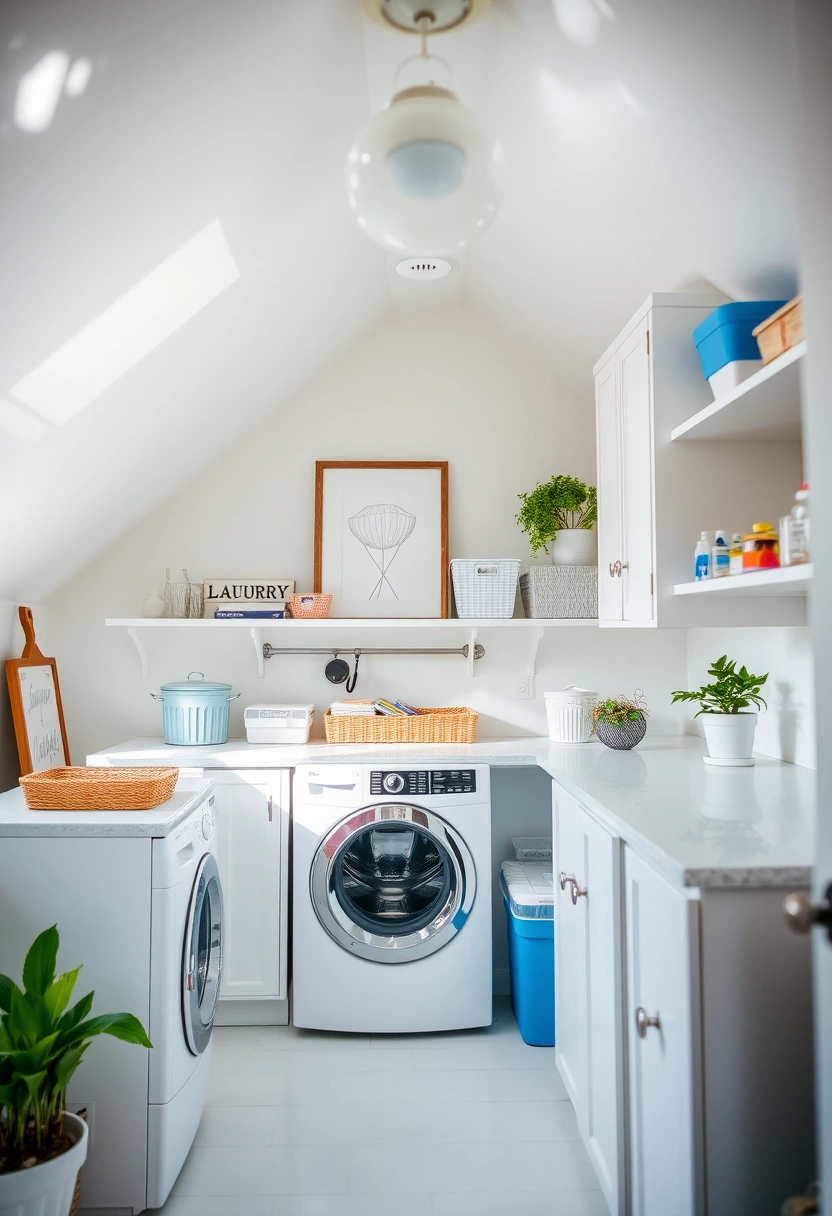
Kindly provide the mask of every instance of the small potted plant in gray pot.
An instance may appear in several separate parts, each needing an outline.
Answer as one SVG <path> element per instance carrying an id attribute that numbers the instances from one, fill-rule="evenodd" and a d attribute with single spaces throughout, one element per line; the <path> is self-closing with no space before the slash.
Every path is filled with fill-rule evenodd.
<path id="1" fill-rule="evenodd" d="M 532 556 L 545 552 L 550 556 L 550 564 L 530 566 L 521 576 L 520 585 L 526 617 L 548 618 L 563 617 L 588 618 L 597 617 L 597 538 L 594 528 L 597 521 L 597 493 L 594 487 L 568 475 L 553 475 L 548 482 L 538 484 L 532 492 L 518 494 L 522 506 L 516 517 L 518 524 L 529 537 Z"/>
<path id="2" fill-rule="evenodd" d="M 636 746 L 643 738 L 646 732 L 646 718 L 649 712 L 642 690 L 636 690 L 633 698 L 622 696 L 599 701 L 593 709 L 594 731 L 599 740 L 607 746 L 616 750 L 628 750 Z"/>
<path id="3" fill-rule="evenodd" d="M 677 691 L 672 694 L 672 703 L 685 702 L 697 703 L 700 707 L 695 717 L 702 716 L 708 755 L 702 758 L 710 765 L 732 767 L 754 765 L 753 748 L 758 708 L 766 708 L 766 702 L 759 692 L 767 681 L 768 673 L 760 676 L 750 674 L 744 664 L 738 671 L 736 662 L 722 655 L 707 671 L 713 682 L 693 691 Z"/>
<path id="4" fill-rule="evenodd" d="M 70 1216 L 77 1211 L 79 1195 L 79 1171 L 87 1156 L 88 1130 L 82 1118 L 66 1110 L 66 1089 L 92 1039 L 102 1033 L 148 1048 L 152 1046 L 140 1022 L 133 1014 L 121 1013 L 89 1017 L 94 993 L 88 993 L 70 1008 L 69 1003 L 80 968 L 55 976 L 59 938 L 56 925 L 37 936 L 24 961 L 21 988 L 5 975 L 0 975 L 0 1216 Z"/>

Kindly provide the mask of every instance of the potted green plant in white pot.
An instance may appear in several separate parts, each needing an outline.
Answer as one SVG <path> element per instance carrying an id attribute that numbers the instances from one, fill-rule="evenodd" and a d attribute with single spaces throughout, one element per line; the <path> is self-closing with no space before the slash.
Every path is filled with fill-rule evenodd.
<path id="1" fill-rule="evenodd" d="M 129 1012 L 89 1017 L 94 993 L 88 993 L 69 1008 L 69 1002 L 81 967 L 55 977 L 59 937 L 56 925 L 38 935 L 23 965 L 22 989 L 8 977 L 0 974 L 0 1216 L 66 1216 L 77 1209 L 77 1178 L 87 1154 L 88 1134 L 84 1120 L 66 1110 L 66 1089 L 93 1038 L 103 1033 L 148 1048 L 153 1047 L 138 1019 Z"/>
<path id="2" fill-rule="evenodd" d="M 538 484 L 532 492 L 518 494 L 522 506 L 516 517 L 519 527 L 528 534 L 533 558 L 543 551 L 550 556 L 550 564 L 530 566 L 520 577 L 520 587 L 526 616 L 541 618 L 571 617 L 580 618 L 597 618 L 597 536 L 594 528 L 597 521 L 597 493 L 594 487 L 568 475 L 553 475 L 548 482 Z"/>
<path id="3" fill-rule="evenodd" d="M 700 707 L 695 717 L 702 716 L 708 753 L 704 760 L 712 765 L 729 767 L 754 765 L 753 748 L 758 708 L 766 708 L 766 703 L 760 692 L 769 675 L 752 675 L 744 665 L 738 670 L 736 662 L 722 655 L 707 671 L 713 682 L 693 691 L 677 691 L 672 694 L 672 703 L 683 702 L 699 703 Z"/>

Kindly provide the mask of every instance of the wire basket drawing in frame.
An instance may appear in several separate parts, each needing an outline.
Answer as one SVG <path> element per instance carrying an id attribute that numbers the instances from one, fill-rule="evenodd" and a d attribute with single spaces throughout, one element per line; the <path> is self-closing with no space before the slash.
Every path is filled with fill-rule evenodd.
<path id="1" fill-rule="evenodd" d="M 401 547 L 410 536 L 417 522 L 415 516 L 395 504 L 373 504 L 367 506 L 348 520 L 351 532 L 364 547 L 379 573 L 379 577 L 369 595 L 369 600 L 382 598 L 385 586 L 394 599 L 399 598 L 388 576 L 388 572 Z"/>

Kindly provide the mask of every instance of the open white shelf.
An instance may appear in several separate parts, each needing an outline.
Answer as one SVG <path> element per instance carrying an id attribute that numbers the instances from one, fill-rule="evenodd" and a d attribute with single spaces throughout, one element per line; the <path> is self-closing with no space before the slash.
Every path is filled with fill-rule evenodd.
<path id="1" fill-rule="evenodd" d="M 670 433 L 673 440 L 743 439 L 773 441 L 793 441 L 801 439 L 800 382 L 800 364 L 808 345 L 803 341 L 760 369 L 733 390 L 689 418 Z"/>
<path id="2" fill-rule="evenodd" d="M 277 619 L 239 619 L 235 620 L 183 619 L 107 618 L 105 626 L 132 628 L 212 628 L 216 629 L 251 628 L 295 631 L 295 630 L 344 628 L 357 629 L 390 629 L 483 628 L 598 627 L 597 618 L 544 618 L 536 619 L 514 618 L 369 618 Z"/>
<path id="3" fill-rule="evenodd" d="M 750 597 L 763 596 L 798 596 L 807 594 L 813 574 L 813 566 L 809 563 L 793 566 L 755 572 L 751 571 L 743 574 L 679 584 L 674 587 L 674 595 L 705 595 Z"/>
<path id="4" fill-rule="evenodd" d="M 554 627 L 598 627 L 598 619 L 452 618 L 362 618 L 272 619 L 256 618 L 230 620 L 165 618 L 157 619 L 133 618 L 106 618 L 104 624 L 108 627 L 124 628 L 136 649 L 144 678 L 150 676 L 150 665 L 146 632 L 163 629 L 232 630 L 247 630 L 255 652 L 258 676 L 262 678 L 266 672 L 263 651 L 264 631 L 268 629 L 275 642 L 275 634 L 295 634 L 299 651 L 303 645 L 301 638 L 305 632 L 317 630 L 337 630 L 342 634 L 358 630 L 381 629 L 418 630 L 464 630 L 468 649 L 466 658 L 467 674 L 473 677 L 475 658 L 477 654 L 477 634 L 480 629 L 508 629 L 525 631 L 528 643 L 527 675 L 534 677 L 537 652 L 545 630 Z M 350 647 L 342 643 L 337 649 L 346 652 Z"/>

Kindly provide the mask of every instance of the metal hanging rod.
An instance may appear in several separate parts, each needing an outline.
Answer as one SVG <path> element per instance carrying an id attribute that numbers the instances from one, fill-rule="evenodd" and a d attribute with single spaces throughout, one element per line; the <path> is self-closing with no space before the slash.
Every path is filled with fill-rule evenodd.
<path id="1" fill-rule="evenodd" d="M 350 654 L 356 657 L 367 655 L 456 655 L 468 658 L 470 645 L 466 644 L 459 648 L 379 648 L 345 647 L 304 648 L 290 647 L 276 647 L 264 642 L 262 649 L 263 658 L 268 659 L 275 656 L 296 654 L 305 655 L 329 655 L 336 657 L 340 654 Z M 477 642 L 474 647 L 473 657 L 475 661 L 481 659 L 485 653 L 485 648 Z"/>

